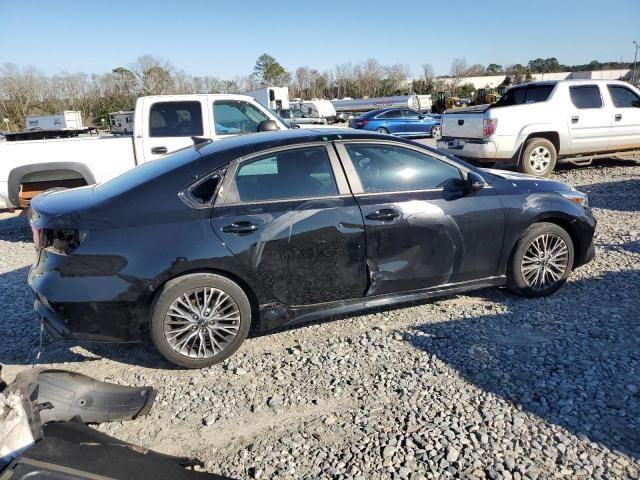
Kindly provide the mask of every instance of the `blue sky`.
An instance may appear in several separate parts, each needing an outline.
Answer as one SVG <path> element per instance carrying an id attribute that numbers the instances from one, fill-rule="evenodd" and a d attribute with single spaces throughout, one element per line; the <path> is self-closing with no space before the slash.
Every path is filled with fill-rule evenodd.
<path id="1" fill-rule="evenodd" d="M 474 1 L 386 1 L 325 0 L 271 1 L 237 0 L 233 2 L 194 0 L 170 1 L 162 0 L 136 1 L 108 0 L 101 2 L 56 0 L 0 0 L 0 63 L 11 62 L 21 65 L 33 65 L 48 74 L 79 71 L 101 73 L 121 65 L 128 66 L 140 55 L 149 53 L 170 61 L 178 68 L 195 75 L 212 75 L 229 78 L 250 73 L 257 57 L 266 51 L 274 56 L 290 71 L 303 64 L 323 71 L 343 62 L 357 62 L 372 56 L 384 64 L 406 63 L 417 76 L 422 63 L 432 63 L 437 74 L 447 74 L 452 58 L 465 57 L 468 63 L 526 63 L 530 58 L 555 56 L 564 64 L 586 63 L 593 59 L 633 61 L 633 40 L 640 40 L 640 0 L 594 1 L 590 0 Z"/>

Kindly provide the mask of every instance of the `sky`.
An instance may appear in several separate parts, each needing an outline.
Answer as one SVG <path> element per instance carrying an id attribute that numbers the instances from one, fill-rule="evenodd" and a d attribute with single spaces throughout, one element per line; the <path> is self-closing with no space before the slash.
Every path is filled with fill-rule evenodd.
<path id="1" fill-rule="evenodd" d="M 441 2 L 422 0 L 393 1 L 327 0 L 270 1 L 238 0 L 230 2 L 195 0 L 170 1 L 166 0 L 107 0 L 100 2 L 60 0 L 0 0 L 0 64 L 10 62 L 21 66 L 32 65 L 47 74 L 66 72 L 104 73 L 118 66 L 130 66 L 139 55 L 151 54 L 169 61 L 177 68 L 194 75 L 211 75 L 226 79 L 249 74 L 259 54 L 270 53 L 291 73 L 299 66 L 308 66 L 322 71 L 346 62 L 356 63 L 372 57 L 384 64 L 408 64 L 414 76 L 419 77 L 422 63 L 432 63 L 436 74 L 448 74 L 452 58 L 465 58 L 468 63 L 524 64 L 532 58 L 556 56 L 562 64 L 588 63 L 592 59 L 633 61 L 633 40 L 640 42 L 640 0 L 595 1 L 591 0 L 473 1 L 464 0 Z"/>

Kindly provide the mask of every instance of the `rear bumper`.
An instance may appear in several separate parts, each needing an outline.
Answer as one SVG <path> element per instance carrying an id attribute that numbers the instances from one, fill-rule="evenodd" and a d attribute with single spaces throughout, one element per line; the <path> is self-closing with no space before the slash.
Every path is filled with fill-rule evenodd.
<path id="1" fill-rule="evenodd" d="M 493 139 L 459 139 L 448 137 L 443 137 L 436 142 L 437 149 L 444 152 L 461 158 L 470 160 L 474 163 L 478 163 L 487 166 L 487 164 L 498 164 L 502 166 L 510 166 L 515 163 L 513 159 L 514 156 L 511 150 L 506 151 L 501 148 L 499 142 Z"/>
<path id="2" fill-rule="evenodd" d="M 51 307 L 46 305 L 37 298 L 34 302 L 34 309 L 41 318 L 46 329 L 51 336 L 56 339 L 74 340 L 86 342 L 110 342 L 123 343 L 138 342 L 140 338 L 133 338 L 127 334 L 121 335 L 106 334 L 100 331 L 91 332 L 75 331 L 71 329 L 73 322 L 59 314 Z"/>

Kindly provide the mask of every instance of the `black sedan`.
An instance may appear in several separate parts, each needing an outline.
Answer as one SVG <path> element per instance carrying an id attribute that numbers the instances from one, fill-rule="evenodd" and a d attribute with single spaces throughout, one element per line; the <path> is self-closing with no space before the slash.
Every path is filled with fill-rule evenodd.
<path id="1" fill-rule="evenodd" d="M 220 362 L 235 352 L 250 332 L 259 332 L 320 318 L 491 286 L 504 286 L 528 298 L 549 295 L 562 286 L 573 269 L 593 259 L 594 220 L 585 195 L 564 184 L 509 172 L 482 170 L 417 143 L 371 132 L 325 129 L 266 132 L 211 142 L 195 139 L 196 145 L 144 164 L 102 184 L 42 194 L 32 201 L 30 218 L 37 254 L 28 280 L 36 295 L 35 308 L 53 336 L 83 340 L 138 342 L 148 332 L 159 351 L 170 361 L 185 367 L 198 368 Z"/>

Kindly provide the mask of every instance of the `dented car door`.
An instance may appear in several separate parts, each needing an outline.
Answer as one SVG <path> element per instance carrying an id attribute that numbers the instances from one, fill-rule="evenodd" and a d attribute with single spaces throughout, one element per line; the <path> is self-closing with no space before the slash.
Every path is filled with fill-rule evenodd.
<path id="1" fill-rule="evenodd" d="M 374 295 L 429 288 L 489 278 L 496 275 L 500 260 L 504 231 L 504 215 L 499 197 L 489 185 L 472 193 L 465 187 L 465 173 L 458 165 L 418 147 L 391 142 L 352 141 L 338 143 L 337 148 L 364 218 L 367 242 L 367 262 L 371 284 L 366 295 Z"/>
<path id="2" fill-rule="evenodd" d="M 364 226 L 360 210 L 350 191 L 334 150 L 323 143 L 284 148 L 279 148 L 235 161 L 228 170 L 212 211 L 211 223 L 216 234 L 247 271 L 285 305 L 295 306 L 362 297 L 366 290 L 365 237 Z"/>

